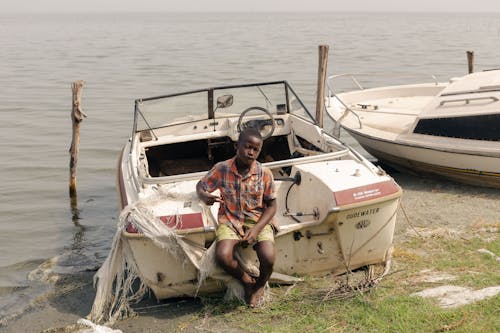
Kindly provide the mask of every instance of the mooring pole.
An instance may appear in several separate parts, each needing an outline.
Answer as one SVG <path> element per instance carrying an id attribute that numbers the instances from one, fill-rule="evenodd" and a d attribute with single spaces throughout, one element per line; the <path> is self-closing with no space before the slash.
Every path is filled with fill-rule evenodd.
<path id="1" fill-rule="evenodd" d="M 83 81 L 79 80 L 72 83 L 72 110 L 71 114 L 72 124 L 72 140 L 70 150 L 70 161 L 69 194 L 72 199 L 76 197 L 76 170 L 79 150 L 80 134 L 80 124 L 84 117 L 86 117 L 85 113 L 82 112 L 81 107 L 81 100 L 83 85 Z"/>
<path id="2" fill-rule="evenodd" d="M 472 51 L 467 51 L 468 68 L 468 73 L 470 74 L 474 72 L 474 52 Z"/>
<path id="3" fill-rule="evenodd" d="M 318 75 L 317 90 L 316 113 L 316 119 L 320 127 L 323 127 L 323 119 L 325 104 L 325 85 L 327 69 L 328 55 L 329 45 L 319 45 L 318 51 L 319 51 Z"/>

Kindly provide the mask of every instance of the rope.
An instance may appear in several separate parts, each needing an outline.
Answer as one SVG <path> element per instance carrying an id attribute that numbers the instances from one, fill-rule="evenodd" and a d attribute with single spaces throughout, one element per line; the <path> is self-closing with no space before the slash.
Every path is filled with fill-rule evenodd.
<path id="1" fill-rule="evenodd" d="M 399 205 L 405 217 L 405 220 L 408 224 L 413 230 L 420 238 L 424 238 L 415 228 L 410 221 L 410 220 L 402 204 L 402 202 L 400 199 Z"/>

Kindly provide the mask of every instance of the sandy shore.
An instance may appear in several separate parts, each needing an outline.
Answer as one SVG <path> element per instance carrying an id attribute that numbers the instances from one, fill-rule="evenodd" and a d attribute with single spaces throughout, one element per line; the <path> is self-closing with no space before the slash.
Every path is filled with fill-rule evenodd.
<path id="1" fill-rule="evenodd" d="M 404 190 L 402 205 L 405 211 L 399 210 L 395 238 L 395 245 L 401 244 L 411 232 L 423 232 L 427 229 L 441 229 L 447 231 L 461 231 L 467 227 L 496 224 L 500 223 L 500 190 L 481 188 L 457 184 L 449 182 L 426 179 L 398 173 L 393 175 Z M 6 325 L 0 328 L 0 332 L 74 332 L 74 324 L 89 313 L 95 292 L 92 286 L 92 279 L 94 272 L 82 272 L 81 274 L 65 277 L 59 280 L 54 287 L 54 294 L 47 299 L 41 300 L 28 311 L 19 317 L 9 320 Z M 190 321 L 193 315 L 199 312 L 203 305 L 197 300 L 172 300 L 159 304 L 152 298 L 138 305 L 139 316 L 118 322 L 114 327 L 126 332 L 169 332 L 176 331 L 181 323 Z M 232 331 L 230 326 L 224 329 Z"/>

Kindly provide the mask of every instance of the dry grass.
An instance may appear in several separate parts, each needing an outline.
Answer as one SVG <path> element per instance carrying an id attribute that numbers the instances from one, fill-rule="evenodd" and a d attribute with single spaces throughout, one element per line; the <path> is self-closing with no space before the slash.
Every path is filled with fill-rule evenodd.
<path id="1" fill-rule="evenodd" d="M 366 270 L 359 270 L 348 276 L 307 277 L 304 282 L 297 285 L 271 288 L 271 299 L 263 308 L 251 309 L 240 303 L 223 303 L 219 297 L 203 299 L 203 309 L 194 315 L 191 322 L 183 322 L 177 327 L 180 332 L 200 331 L 215 332 L 221 331 L 248 332 L 491 332 L 500 329 L 500 295 L 455 309 L 441 309 L 434 300 L 411 296 L 414 292 L 448 283 L 476 289 L 500 284 L 500 268 L 493 258 L 476 251 L 483 247 L 494 253 L 500 253 L 500 243 L 498 239 L 498 229 L 493 235 L 496 239 L 487 242 L 481 238 L 485 235 L 492 236 L 491 230 L 497 225 L 482 224 L 471 228 L 477 234 L 469 239 L 440 230 L 429 231 L 424 237 L 411 237 L 394 247 L 392 271 L 377 285 L 370 284 Z"/>

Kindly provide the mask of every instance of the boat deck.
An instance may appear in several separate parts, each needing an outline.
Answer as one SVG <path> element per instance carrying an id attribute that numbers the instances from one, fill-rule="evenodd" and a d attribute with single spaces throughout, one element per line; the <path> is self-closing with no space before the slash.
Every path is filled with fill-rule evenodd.
<path id="1" fill-rule="evenodd" d="M 349 105 L 350 108 L 359 115 L 363 128 L 370 127 L 379 130 L 396 134 L 406 133 L 411 125 L 414 123 L 416 117 L 425 106 L 432 100 L 433 96 L 413 96 L 409 97 L 397 97 L 369 100 L 360 103 Z"/>

